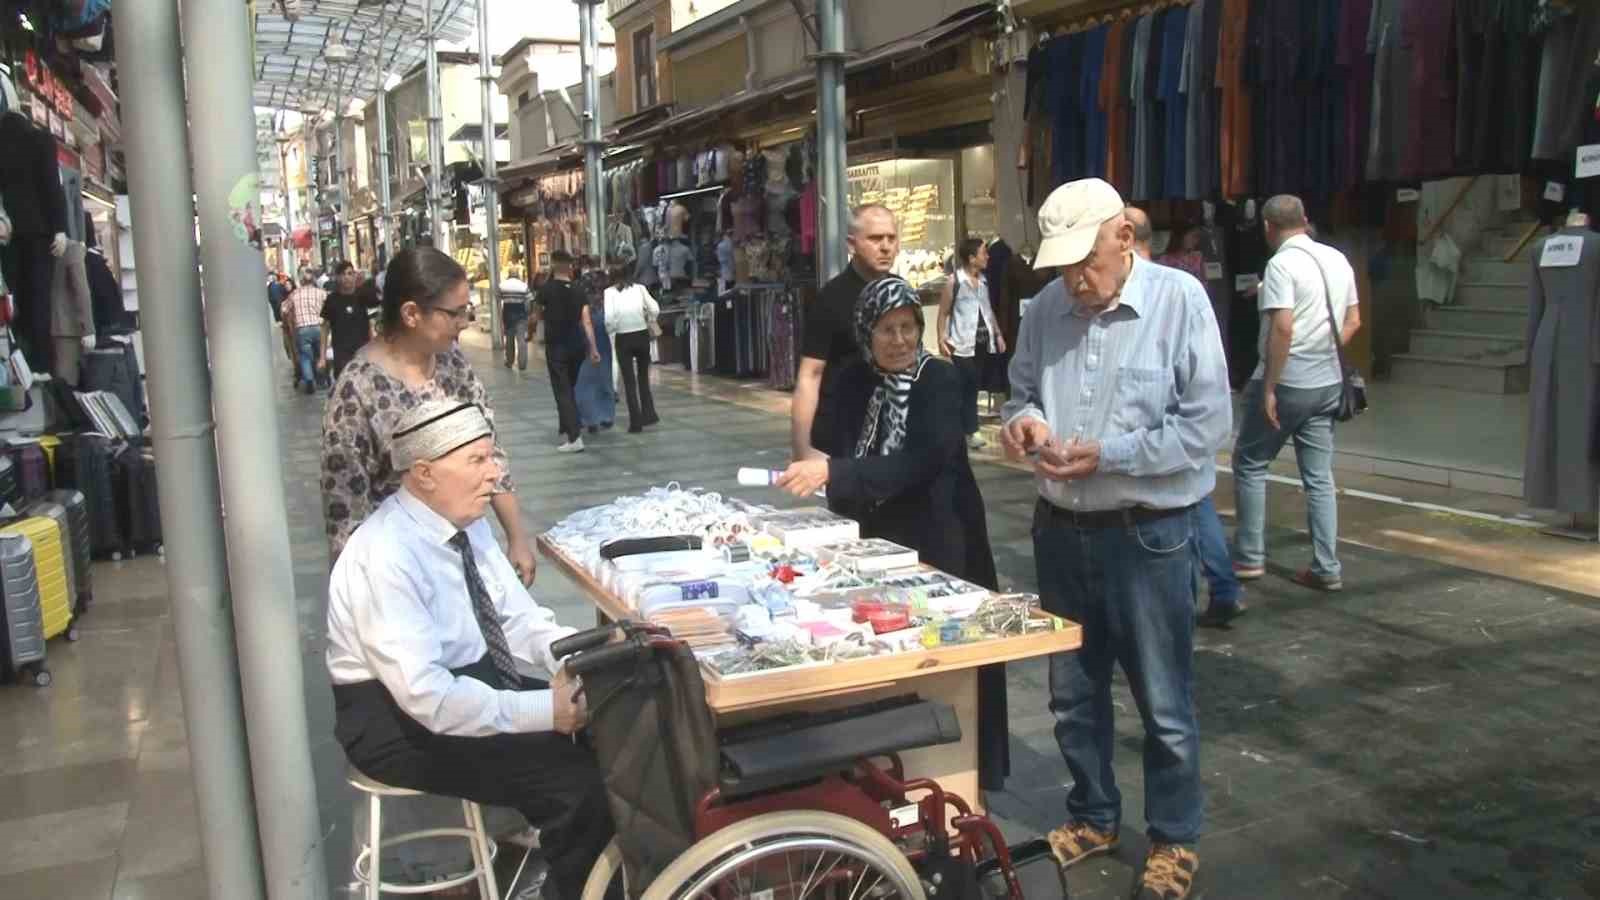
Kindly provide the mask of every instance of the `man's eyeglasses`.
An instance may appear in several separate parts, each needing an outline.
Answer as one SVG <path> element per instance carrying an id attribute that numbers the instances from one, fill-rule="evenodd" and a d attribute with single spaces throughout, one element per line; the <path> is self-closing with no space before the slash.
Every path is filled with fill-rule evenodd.
<path id="1" fill-rule="evenodd" d="M 465 305 L 453 309 L 437 306 L 426 307 L 431 311 L 444 313 L 449 316 L 458 323 L 469 323 L 475 320 L 475 313 L 470 305 Z"/>

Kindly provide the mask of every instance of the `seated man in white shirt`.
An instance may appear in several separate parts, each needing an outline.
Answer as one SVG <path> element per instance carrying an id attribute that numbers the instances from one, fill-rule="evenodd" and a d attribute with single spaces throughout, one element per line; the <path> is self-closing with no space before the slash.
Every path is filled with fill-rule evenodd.
<path id="1" fill-rule="evenodd" d="M 397 424 L 388 448 L 395 468 L 404 472 L 402 486 L 354 532 L 332 571 L 329 594 L 327 660 L 336 703 L 336 736 L 354 767 L 385 784 L 518 809 L 536 827 L 561 900 L 576 900 L 594 862 L 614 832 L 594 754 L 570 737 L 585 724 L 586 712 L 576 681 L 549 654 L 550 643 L 572 632 L 532 599 L 496 540 L 484 515 L 500 475 L 491 427 L 477 405 L 432 400 L 407 413 Z M 549 679 L 549 685 L 525 676 L 529 672 Z"/>

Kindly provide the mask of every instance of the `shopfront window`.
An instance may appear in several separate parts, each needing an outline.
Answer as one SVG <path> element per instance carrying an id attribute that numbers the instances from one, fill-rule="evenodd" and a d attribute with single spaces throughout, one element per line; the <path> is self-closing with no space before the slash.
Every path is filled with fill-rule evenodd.
<path id="1" fill-rule="evenodd" d="M 636 101 L 636 110 L 641 110 L 655 105 L 657 101 L 656 82 L 656 57 L 653 27 L 647 27 L 633 33 L 633 57 L 635 73 Z"/>
<path id="2" fill-rule="evenodd" d="M 953 255 L 957 239 L 956 220 L 955 161 L 948 159 L 907 159 L 901 158 L 852 166 L 847 170 L 851 207 L 867 203 L 882 204 L 894 213 L 900 225 L 901 252 L 894 272 L 919 287 L 944 277 L 944 263 Z"/>

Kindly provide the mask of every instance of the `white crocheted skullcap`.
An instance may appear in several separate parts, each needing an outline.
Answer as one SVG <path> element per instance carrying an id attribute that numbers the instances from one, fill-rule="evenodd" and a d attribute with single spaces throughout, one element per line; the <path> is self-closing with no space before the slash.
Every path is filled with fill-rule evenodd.
<path id="1" fill-rule="evenodd" d="M 472 403 L 433 400 L 424 402 L 402 416 L 396 423 L 391 442 L 390 453 L 393 466 L 397 472 L 404 472 L 418 462 L 437 460 L 466 445 L 494 432 L 480 406 Z"/>

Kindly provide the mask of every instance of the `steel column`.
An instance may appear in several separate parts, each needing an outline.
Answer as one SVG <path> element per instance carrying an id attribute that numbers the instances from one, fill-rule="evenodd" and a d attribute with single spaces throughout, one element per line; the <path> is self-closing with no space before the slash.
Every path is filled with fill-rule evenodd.
<path id="1" fill-rule="evenodd" d="M 428 189 L 425 194 L 430 204 L 430 222 L 434 246 L 444 252 L 450 253 L 443 195 L 444 175 L 444 154 L 442 130 L 443 119 L 440 77 L 438 62 L 437 33 L 439 25 L 435 0 L 425 0 L 425 89 L 427 93 L 427 135 L 429 164 Z"/>
<path id="2" fill-rule="evenodd" d="M 235 598 L 236 625 L 250 753 L 268 895 L 273 900 L 328 900 L 324 848 L 308 734 L 297 597 L 283 488 L 285 454 L 277 422 L 272 358 L 282 350 L 261 317 L 260 290 L 266 273 L 262 255 L 236 229 L 236 217 L 245 210 L 232 201 L 257 202 L 253 186 L 257 166 L 252 91 L 252 25 L 248 7 L 234 0 L 183 0 L 181 10 L 192 132 L 190 141 L 202 244 L 206 338 L 211 358 L 220 361 L 211 371 L 230 580 Z M 172 469 L 184 490 L 207 468 Z M 169 184 L 149 186 L 156 193 L 175 193 Z M 128 43 L 140 55 L 146 48 L 137 41 Z M 170 241 L 170 232 L 151 236 Z"/>
<path id="3" fill-rule="evenodd" d="M 387 88 L 386 84 L 387 74 L 380 68 L 378 72 L 380 87 L 377 97 L 377 125 L 379 133 L 379 172 L 380 238 L 385 253 L 384 262 L 396 252 L 392 242 L 392 221 L 388 117 Z"/>
<path id="4" fill-rule="evenodd" d="M 334 158 L 335 232 L 338 247 L 337 260 L 347 259 L 346 230 L 346 193 L 344 171 L 345 159 L 343 133 L 344 111 L 344 99 L 341 93 L 336 101 L 336 106 L 333 124 L 334 132 Z"/>
<path id="5" fill-rule="evenodd" d="M 501 319 L 498 288 L 500 281 L 498 251 L 498 206 L 496 139 L 493 106 L 493 93 L 495 86 L 492 70 L 492 56 L 489 45 L 489 24 L 488 1 L 480 0 L 477 4 L 477 26 L 479 37 L 479 56 L 483 154 L 482 160 L 489 284 L 486 296 L 491 325 L 491 342 L 494 347 L 501 347 L 503 324 Z"/>
<path id="6" fill-rule="evenodd" d="M 159 479 L 160 507 L 168 566 L 166 572 L 179 664 L 180 687 L 209 896 L 258 899 L 266 896 L 249 766 L 222 527 L 199 286 L 192 197 L 178 13 L 175 3 L 134 3 L 114 17 L 119 82 L 124 94 L 124 140 L 133 229 L 134 256 L 140 276 L 152 438 L 159 467 L 171 476 Z M 265 324 L 257 302 L 253 326 L 259 330 Z M 260 272 L 249 292 L 259 295 Z"/>
<path id="7" fill-rule="evenodd" d="M 818 283 L 824 283 L 842 271 L 848 260 L 845 238 L 848 227 L 848 200 L 846 171 L 846 148 L 847 140 L 845 82 L 845 25 L 844 0 L 817 0 L 819 37 L 817 106 L 819 167 L 818 226 Z"/>
<path id="8" fill-rule="evenodd" d="M 298 261 L 293 242 L 293 203 L 294 197 L 289 180 L 289 171 L 287 165 L 287 140 L 279 140 L 278 145 L 279 149 L 284 211 L 285 245 L 287 249 L 287 260 L 288 273 L 293 281 L 298 278 Z"/>
<path id="9" fill-rule="evenodd" d="M 585 151 L 585 201 L 588 220 L 589 253 L 605 265 L 605 205 L 602 166 L 602 127 L 599 110 L 597 62 L 598 54 L 598 38 L 595 8 L 600 0 L 576 0 L 580 7 L 580 57 L 584 90 L 582 141 Z"/>

